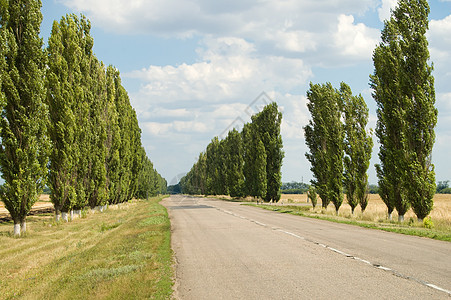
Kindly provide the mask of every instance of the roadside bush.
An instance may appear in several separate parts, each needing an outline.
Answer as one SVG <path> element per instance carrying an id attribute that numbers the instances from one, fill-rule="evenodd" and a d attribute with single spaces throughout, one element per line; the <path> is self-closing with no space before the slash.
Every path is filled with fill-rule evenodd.
<path id="1" fill-rule="evenodd" d="M 423 225 L 425 228 L 432 229 L 434 228 L 434 224 L 431 218 L 432 217 L 427 217 L 429 218 L 424 218 L 423 221 Z"/>
<path id="2" fill-rule="evenodd" d="M 312 186 L 312 184 L 309 188 L 308 193 L 307 191 L 308 198 L 311 202 L 314 209 L 315 208 L 317 204 L 317 195 L 315 187 Z"/>

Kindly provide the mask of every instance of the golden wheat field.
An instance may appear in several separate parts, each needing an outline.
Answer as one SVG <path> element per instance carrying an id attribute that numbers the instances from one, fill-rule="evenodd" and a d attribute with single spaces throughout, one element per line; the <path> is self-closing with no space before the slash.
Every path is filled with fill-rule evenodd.
<path id="1" fill-rule="evenodd" d="M 370 194 L 368 205 L 364 213 L 361 212 L 360 205 L 355 209 L 354 218 L 371 221 L 387 220 L 387 210 L 386 206 L 377 194 Z M 434 222 L 446 223 L 447 225 L 451 225 L 451 194 L 436 194 L 434 197 L 434 205 L 433 209 L 429 215 Z M 283 194 L 279 202 L 280 204 L 299 203 L 307 203 L 307 194 Z M 346 197 L 344 197 L 343 203 L 339 210 L 339 215 L 346 217 L 350 217 L 351 213 L 351 208 L 346 201 Z M 405 216 L 405 220 L 412 218 L 416 219 L 414 212 L 413 212 L 411 208 Z M 327 213 L 334 214 L 335 210 L 333 204 L 330 204 L 327 209 Z M 316 210 L 321 211 L 321 200 L 319 198 Z M 397 216 L 396 209 L 393 213 L 393 220 L 397 220 L 398 214 Z"/>

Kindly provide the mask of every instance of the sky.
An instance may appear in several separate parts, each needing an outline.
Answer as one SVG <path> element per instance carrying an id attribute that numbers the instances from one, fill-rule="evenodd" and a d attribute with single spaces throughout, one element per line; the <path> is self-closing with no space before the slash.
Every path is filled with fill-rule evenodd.
<path id="1" fill-rule="evenodd" d="M 282 169 L 282 182 L 309 182 L 313 177 L 305 154 L 308 150 L 305 144 L 303 128 L 309 121 L 306 93 L 310 83 L 332 83 L 337 89 L 342 81 L 349 84 L 354 94 L 362 94 L 368 106 L 370 114 L 368 129 L 376 126 L 376 106 L 369 87 L 369 75 L 373 73 L 372 51 L 379 42 L 384 20 L 389 18 L 391 9 L 395 7 L 397 0 L 146 0 L 43 0 L 41 34 L 46 44 L 50 33 L 52 23 L 68 13 L 83 14 L 90 19 L 95 53 L 98 59 L 119 69 L 123 84 L 129 93 L 131 104 L 135 108 L 142 133 L 142 142 L 156 169 L 171 184 L 175 184 L 192 166 L 214 136 L 224 137 L 231 128 L 241 129 L 244 122 L 249 122 L 251 115 L 257 112 L 267 103 L 275 100 L 283 114 L 281 129 L 285 154 Z M 449 157 L 451 141 L 451 0 L 430 0 L 431 9 L 428 36 L 430 54 L 434 69 L 438 122 L 436 128 L 436 140 L 432 156 L 437 181 L 451 180 L 451 161 Z M 378 138 L 373 134 L 374 146 L 370 167 L 368 171 L 370 183 L 377 183 L 374 164 L 378 163 Z"/>

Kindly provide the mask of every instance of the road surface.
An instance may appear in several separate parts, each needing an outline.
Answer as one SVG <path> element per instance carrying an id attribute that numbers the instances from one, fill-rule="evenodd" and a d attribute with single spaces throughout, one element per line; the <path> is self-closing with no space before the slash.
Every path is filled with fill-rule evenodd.
<path id="1" fill-rule="evenodd" d="M 172 228 L 172 247 L 175 253 L 176 269 L 175 298 L 180 299 L 451 299 L 451 243 L 352 226 L 268 211 L 235 203 L 211 199 L 189 197 L 178 195 L 161 201 L 168 209 Z"/>

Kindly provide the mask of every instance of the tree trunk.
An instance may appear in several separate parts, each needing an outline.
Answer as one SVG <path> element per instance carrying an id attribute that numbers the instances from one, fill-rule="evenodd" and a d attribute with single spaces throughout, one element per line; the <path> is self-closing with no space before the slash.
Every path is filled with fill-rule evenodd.
<path id="1" fill-rule="evenodd" d="M 20 223 L 14 223 L 14 236 L 19 237 L 21 232 L 20 229 L 21 228 Z"/>
<path id="2" fill-rule="evenodd" d="M 68 213 L 66 212 L 62 212 L 62 217 L 63 221 L 68 222 Z"/>
<path id="3" fill-rule="evenodd" d="M 391 221 L 392 221 L 392 214 L 390 211 L 388 214 L 388 220 Z"/>
<path id="4" fill-rule="evenodd" d="M 61 217 L 61 212 L 59 210 L 55 210 L 55 221 L 58 222 L 60 221 Z"/>
<path id="5" fill-rule="evenodd" d="M 423 219 L 422 218 L 418 218 L 418 222 L 423 223 Z"/>
<path id="6" fill-rule="evenodd" d="M 399 215 L 398 218 L 398 222 L 403 222 L 404 220 L 404 215 Z"/>
<path id="7" fill-rule="evenodd" d="M 72 209 L 70 212 L 70 220 L 72 221 L 74 218 L 74 212 Z"/>
<path id="8" fill-rule="evenodd" d="M 25 233 L 27 228 L 26 227 L 26 220 L 24 219 L 25 220 L 21 220 L 20 226 L 22 234 L 23 233 Z"/>

